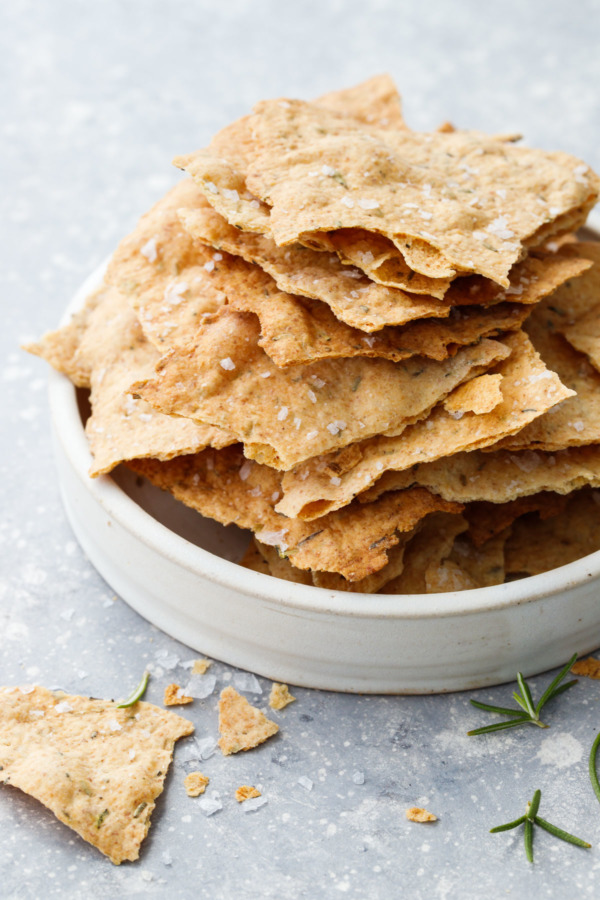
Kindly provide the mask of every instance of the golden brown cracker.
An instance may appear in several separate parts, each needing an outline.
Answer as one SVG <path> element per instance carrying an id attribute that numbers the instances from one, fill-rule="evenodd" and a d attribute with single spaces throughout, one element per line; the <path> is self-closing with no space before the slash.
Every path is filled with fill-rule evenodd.
<path id="1" fill-rule="evenodd" d="M 200 772 L 191 772 L 184 778 L 184 784 L 187 795 L 191 797 L 196 797 L 204 793 L 209 783 L 210 779 Z"/>
<path id="2" fill-rule="evenodd" d="M 520 497 L 506 502 L 474 502 L 469 504 L 465 512 L 465 516 L 469 523 L 469 535 L 476 547 L 481 546 L 511 525 L 517 518 L 530 512 L 537 511 L 542 519 L 548 518 L 562 513 L 567 503 L 567 497 L 551 491 L 542 492 Z"/>
<path id="3" fill-rule="evenodd" d="M 218 742 L 223 754 L 228 755 L 254 748 L 278 732 L 279 728 L 277 724 L 269 720 L 261 711 L 250 705 L 246 699 L 229 686 L 222 691 L 219 703 L 219 731 L 220 737 Z"/>
<path id="4" fill-rule="evenodd" d="M 163 702 L 165 706 L 180 705 L 188 704 L 193 702 L 193 698 L 186 695 L 182 688 L 174 682 L 165 687 Z"/>
<path id="5" fill-rule="evenodd" d="M 600 660 L 592 657 L 589 657 L 585 659 L 579 659 L 571 668 L 571 672 L 576 675 L 579 675 L 593 679 L 600 679 Z"/>
<path id="6" fill-rule="evenodd" d="M 120 710 L 114 702 L 69 695 L 36 688 L 0 688 L 0 782 L 19 788 L 44 804 L 62 821 L 116 863 L 138 859 L 140 846 L 149 829 L 155 803 L 162 790 L 176 740 L 193 732 L 193 725 L 179 716 L 144 702 L 138 702 L 132 707 Z"/>
<path id="7" fill-rule="evenodd" d="M 510 534 L 510 529 L 506 528 L 496 533 L 486 541 L 477 545 L 470 534 L 463 534 L 457 537 L 451 552 L 448 557 L 448 562 L 459 566 L 462 572 L 471 579 L 473 586 L 482 587 L 503 583 L 505 578 L 504 551 L 505 544 Z M 468 516 L 469 508 L 465 511 Z"/>
<path id="8" fill-rule="evenodd" d="M 406 818 L 411 821 L 419 823 L 425 823 L 437 821 L 437 816 L 422 808 L 416 807 L 412 807 L 406 810 Z"/>
<path id="9" fill-rule="evenodd" d="M 287 515 L 308 518 L 345 505 L 353 497 L 365 491 L 389 470 L 400 472 L 422 462 L 493 444 L 506 434 L 516 432 L 542 412 L 570 396 L 571 392 L 562 385 L 557 376 L 546 368 L 523 332 L 516 332 L 504 339 L 512 351 L 508 359 L 498 365 L 495 371 L 502 375 L 503 402 L 485 415 L 466 414 L 457 420 L 439 405 L 424 421 L 408 427 L 399 438 L 380 437 L 360 444 L 361 459 L 352 469 L 346 472 L 335 482 L 323 475 L 322 460 L 311 460 L 283 477 L 284 498 L 277 505 L 277 510 Z M 410 479 L 400 476 L 399 483 L 410 484 Z"/>
<path id="10" fill-rule="evenodd" d="M 192 674 L 203 675 L 208 671 L 212 664 L 212 660 L 203 658 L 201 659 L 197 659 L 193 661 L 192 670 L 191 668 Z"/>
<path id="11" fill-rule="evenodd" d="M 293 696 L 292 696 L 287 685 L 285 684 L 273 682 L 269 696 L 269 706 L 274 709 L 281 710 L 297 699 Z"/>
<path id="12" fill-rule="evenodd" d="M 462 507 L 448 503 L 422 489 L 410 490 L 383 496 L 370 506 L 357 502 L 311 523 L 285 518 L 275 512 L 274 507 L 281 494 L 281 476 L 273 469 L 245 460 L 239 449 L 232 447 L 174 459 L 169 461 L 139 460 L 128 463 L 131 468 L 149 478 L 156 486 L 169 491 L 179 500 L 223 524 L 234 523 L 255 532 L 261 543 L 277 547 L 297 568 L 337 572 L 350 581 L 358 581 L 380 570 L 388 561 L 387 550 L 399 542 L 401 533 L 412 531 L 425 516 L 438 510 L 458 513 Z"/>
<path id="13" fill-rule="evenodd" d="M 254 786 L 246 785 L 242 785 L 236 789 L 235 794 L 235 799 L 240 803 L 244 802 L 249 799 L 256 798 L 261 796 L 261 792 L 257 790 Z"/>
<path id="14" fill-rule="evenodd" d="M 314 101 L 317 105 L 351 117 L 369 126 L 384 128 L 402 129 L 407 127 L 403 119 L 400 96 L 393 80 L 388 74 L 382 74 L 373 77 L 353 87 L 326 93 Z"/>
<path id="15" fill-rule="evenodd" d="M 256 316 L 224 308 L 213 321 L 204 325 L 194 345 L 172 351 L 158 362 L 155 378 L 136 384 L 134 389 L 141 397 L 166 414 L 181 416 L 227 429 L 244 442 L 246 456 L 284 471 L 311 457 L 379 433 L 398 434 L 411 422 L 423 416 L 430 407 L 470 375 L 488 368 L 510 352 L 501 342 L 484 339 L 476 345 L 462 348 L 452 357 L 439 362 L 416 357 L 397 363 L 382 359 L 322 360 L 311 365 L 279 369 L 258 345 L 260 327 Z"/>
<path id="16" fill-rule="evenodd" d="M 259 551 L 254 541 L 251 541 L 248 546 L 244 555 L 238 564 L 253 571 L 268 575 L 272 574 L 269 566 L 267 562 Z"/>
<path id="17" fill-rule="evenodd" d="M 427 592 L 427 572 L 438 567 L 451 552 L 456 536 L 466 530 L 467 522 L 462 516 L 443 513 L 434 513 L 426 519 L 418 531 L 411 539 L 405 550 L 403 571 L 381 589 L 381 593 L 400 594 L 422 594 Z"/>
<path id="18" fill-rule="evenodd" d="M 471 412 L 477 415 L 488 413 L 495 409 L 503 400 L 501 385 L 503 376 L 499 373 L 485 374 L 472 379 L 455 389 L 443 403 L 445 410 L 458 419 L 467 412 Z"/>

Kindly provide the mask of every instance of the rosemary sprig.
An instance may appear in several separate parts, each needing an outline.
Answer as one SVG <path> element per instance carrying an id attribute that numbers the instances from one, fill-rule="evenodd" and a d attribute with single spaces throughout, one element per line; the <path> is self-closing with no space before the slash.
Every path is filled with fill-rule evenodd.
<path id="1" fill-rule="evenodd" d="M 596 759 L 599 747 L 600 747 L 600 731 L 594 741 L 591 750 L 589 760 L 589 773 L 592 786 L 597 798 L 600 802 L 600 785 L 596 765 Z"/>
<path id="2" fill-rule="evenodd" d="M 565 684 L 561 684 L 578 657 L 576 652 L 566 665 L 547 687 L 535 706 L 530 689 L 525 679 L 521 673 L 517 673 L 517 681 L 520 691 L 513 691 L 513 697 L 520 708 L 512 707 L 503 707 L 482 703 L 474 699 L 470 700 L 471 704 L 480 709 L 497 714 L 512 717 L 507 721 L 495 723 L 466 732 L 470 736 L 479 735 L 521 726 L 527 724 L 532 724 L 542 728 L 549 727 L 540 720 L 540 713 L 545 704 L 577 683 L 576 679 Z M 598 797 L 600 800 L 600 784 L 598 790 Z"/>
<path id="3" fill-rule="evenodd" d="M 141 680 L 132 693 L 124 700 L 118 704 L 116 708 L 127 708 L 132 706 L 144 695 L 148 682 L 150 673 L 146 670 L 143 675 Z"/>
<path id="4" fill-rule="evenodd" d="M 490 833 L 497 833 L 513 829 L 524 824 L 524 843 L 526 856 L 529 862 L 533 863 L 533 848 L 534 824 L 562 840 L 584 848 L 590 848 L 591 844 L 569 833 L 538 816 L 538 812 L 541 800 L 541 790 L 536 790 L 531 801 L 527 803 L 525 815 L 513 821 L 490 829 Z"/>

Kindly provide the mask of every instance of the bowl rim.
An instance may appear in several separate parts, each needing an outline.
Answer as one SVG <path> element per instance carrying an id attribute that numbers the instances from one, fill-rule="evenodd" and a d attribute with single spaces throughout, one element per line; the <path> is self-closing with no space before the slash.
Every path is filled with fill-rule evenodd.
<path id="1" fill-rule="evenodd" d="M 55 434 L 73 468 L 95 500 L 113 520 L 160 556 L 165 557 L 201 578 L 216 582 L 229 589 L 262 601 L 267 600 L 287 609 L 318 614 L 339 615 L 362 618 L 421 619 L 453 617 L 489 612 L 530 603 L 576 587 L 600 576 L 600 550 L 560 567 L 508 583 L 454 592 L 409 595 L 352 593 L 287 582 L 240 566 L 206 550 L 176 534 L 144 510 L 107 474 L 92 479 L 88 473 L 91 463 L 91 457 L 79 411 L 76 388 L 65 375 L 51 369 L 49 375 L 49 404 Z M 92 291 L 100 285 L 107 265 L 107 259 L 85 279 L 66 308 L 61 324 L 66 324 Z M 600 215 L 596 215 L 591 227 L 600 227 Z"/>

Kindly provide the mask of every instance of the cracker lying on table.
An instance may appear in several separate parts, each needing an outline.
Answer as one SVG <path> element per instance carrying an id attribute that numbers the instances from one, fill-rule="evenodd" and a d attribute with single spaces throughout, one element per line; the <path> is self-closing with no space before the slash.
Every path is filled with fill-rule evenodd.
<path id="1" fill-rule="evenodd" d="M 185 705 L 193 702 L 193 697 L 187 696 L 182 688 L 174 682 L 165 687 L 163 702 L 165 706 L 180 705 Z"/>
<path id="2" fill-rule="evenodd" d="M 191 772 L 184 778 L 184 784 L 187 795 L 191 797 L 197 797 L 204 793 L 210 781 L 209 777 L 199 772 Z"/>
<path id="3" fill-rule="evenodd" d="M 259 346 L 260 326 L 255 315 L 224 308 L 213 321 L 204 325 L 193 345 L 170 352 L 157 363 L 155 378 L 138 383 L 131 389 L 166 414 L 183 416 L 228 430 L 244 443 L 246 456 L 279 469 L 289 469 L 303 460 L 379 433 L 397 434 L 468 377 L 485 370 L 511 352 L 504 343 L 484 339 L 475 345 L 462 348 L 452 357 L 439 362 L 415 357 L 396 364 L 382 359 L 321 360 L 309 366 L 278 368 Z"/>
<path id="4" fill-rule="evenodd" d="M 273 510 L 281 493 L 281 476 L 273 469 L 245 460 L 238 446 L 216 451 L 208 450 L 201 453 L 164 462 L 144 459 L 128 462 L 131 469 L 145 476 L 158 487 L 170 491 L 176 499 L 223 524 L 234 523 L 255 532 L 261 543 L 278 547 L 280 553 L 288 556 L 297 568 L 340 573 L 349 581 L 358 581 L 382 569 L 388 562 L 387 550 L 399 543 L 401 534 L 413 530 L 429 513 L 437 511 L 460 512 L 461 506 L 447 502 L 420 488 L 383 495 L 372 505 L 355 503 L 311 523 L 282 517 Z"/>
<path id="5" fill-rule="evenodd" d="M 257 790 L 254 786 L 246 785 L 241 785 L 236 789 L 235 794 L 235 799 L 240 803 L 247 801 L 245 800 L 256 798 L 261 796 L 261 792 Z"/>
<path id="6" fill-rule="evenodd" d="M 261 711 L 250 705 L 248 701 L 229 686 L 224 689 L 221 693 L 219 704 L 219 731 L 220 737 L 218 743 L 223 755 L 228 755 L 254 748 L 279 731 L 279 726 L 267 718 Z"/>
<path id="7" fill-rule="evenodd" d="M 140 700 L 131 708 L 119 709 L 114 702 L 69 695 L 34 686 L 34 688 L 0 688 L 0 782 L 18 787 L 44 804 L 62 821 L 116 863 L 138 859 L 140 846 L 150 827 L 150 819 L 157 798 L 162 791 L 176 740 L 193 732 L 193 725 L 184 718 Z"/>
<path id="8" fill-rule="evenodd" d="M 580 659 L 571 667 L 571 671 L 573 674 L 580 675 L 594 679 L 600 679 L 600 660 L 592 657 L 589 657 L 585 659 Z"/>
<path id="9" fill-rule="evenodd" d="M 495 371 L 502 375 L 501 388 L 504 400 L 488 413 L 480 415 L 467 412 L 457 420 L 440 405 L 426 419 L 409 427 L 398 437 L 379 437 L 360 444 L 360 460 L 333 484 L 321 459 L 313 460 L 284 475 L 283 481 L 284 496 L 277 506 L 279 512 L 308 519 L 345 505 L 353 497 L 365 491 L 387 472 L 408 470 L 417 463 L 453 456 L 465 450 L 470 451 L 493 444 L 505 435 L 516 432 L 543 412 L 570 396 L 572 392 L 563 386 L 557 376 L 544 365 L 523 332 L 516 332 L 505 337 L 504 342 L 512 351 L 507 360 L 499 364 Z M 398 482 L 407 483 L 402 476 Z"/>
<path id="10" fill-rule="evenodd" d="M 437 821 L 437 816 L 424 809 L 416 807 L 412 807 L 406 810 L 406 817 L 411 821 L 420 823 L 424 823 Z"/>
<path id="11" fill-rule="evenodd" d="M 273 682 L 269 696 L 269 706 L 274 709 L 281 710 L 291 703 L 296 701 L 296 697 L 292 696 L 287 685 Z"/>

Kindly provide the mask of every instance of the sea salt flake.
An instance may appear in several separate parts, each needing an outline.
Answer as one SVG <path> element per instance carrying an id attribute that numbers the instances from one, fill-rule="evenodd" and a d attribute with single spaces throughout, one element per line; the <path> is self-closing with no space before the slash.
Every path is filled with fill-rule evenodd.
<path id="1" fill-rule="evenodd" d="M 108 727 L 110 731 L 115 732 L 123 730 L 121 724 L 115 719 L 113 719 L 108 721 Z"/>
<path id="2" fill-rule="evenodd" d="M 318 431 L 314 430 L 312 430 L 306 434 L 306 438 L 310 440 L 315 439 L 318 435 Z M 307 478 L 309 473 L 308 472 L 306 476 Z"/>
<path id="3" fill-rule="evenodd" d="M 132 748 L 133 749 L 130 749 L 128 754 L 129 756 L 129 760 L 132 761 L 136 758 L 136 750 Z"/>
<path id="4" fill-rule="evenodd" d="M 238 473 L 239 477 L 242 481 L 246 481 L 250 474 L 253 468 L 253 462 L 250 460 L 246 460 L 240 468 Z"/>
<path id="5" fill-rule="evenodd" d="M 157 251 L 156 238 L 152 237 L 140 248 L 140 252 L 150 263 L 154 263 L 157 258 Z"/>
<path id="6" fill-rule="evenodd" d="M 251 798 L 245 801 L 242 805 L 242 809 L 244 813 L 247 813 L 255 811 L 263 806 L 269 802 L 266 797 L 259 797 Z"/>
<path id="7" fill-rule="evenodd" d="M 270 546 L 279 546 L 284 553 L 288 546 L 284 541 L 284 539 L 288 532 L 288 529 L 283 529 L 276 531 L 272 531 L 264 529 L 258 532 L 259 540 L 263 543 L 267 544 Z"/>
<path id="8" fill-rule="evenodd" d="M 365 783 L 365 777 L 364 772 L 359 771 L 355 771 L 352 776 L 352 780 L 354 784 L 361 785 Z"/>
<path id="9" fill-rule="evenodd" d="M 239 192 L 235 189 L 229 189 L 223 188 L 223 194 L 226 199 L 236 202 L 238 202 L 240 198 L 239 197 Z"/>
<path id="10" fill-rule="evenodd" d="M 331 176 L 335 175 L 336 170 L 332 167 L 328 165 L 324 164 L 321 169 L 321 173 L 326 176 Z"/>
<path id="11" fill-rule="evenodd" d="M 209 181 L 207 181 L 206 183 L 205 181 L 205 186 L 208 190 L 210 192 L 214 194 L 218 194 L 219 192 L 218 188 L 217 187 L 213 182 Z"/>
<path id="12" fill-rule="evenodd" d="M 209 794 L 206 794 L 197 801 L 197 804 L 207 817 L 212 815 L 224 808 L 220 798 L 220 794 L 216 791 L 214 791 Z"/>
<path id="13" fill-rule="evenodd" d="M 214 261 L 210 260 L 205 263 L 203 267 L 206 271 L 210 273 L 211 272 L 215 269 L 215 265 Z"/>
<path id="14" fill-rule="evenodd" d="M 262 688 L 256 677 L 252 673 L 242 672 L 236 672 L 233 676 L 233 682 L 236 688 L 240 691 L 256 694 L 262 694 Z"/>
<path id="15" fill-rule="evenodd" d="M 361 198 L 357 200 L 358 206 L 365 210 L 376 209 L 380 207 L 379 202 L 374 199 L 368 198 Z"/>
<path id="16" fill-rule="evenodd" d="M 35 686 L 31 685 L 27 685 L 19 688 L 19 689 L 21 693 L 26 695 L 31 693 L 35 690 Z"/>
<path id="17" fill-rule="evenodd" d="M 579 164 L 581 165 L 576 166 L 573 173 L 576 182 L 586 185 L 587 183 L 587 179 L 585 176 L 588 171 L 588 166 L 584 164 Z"/>
<path id="18" fill-rule="evenodd" d="M 64 610 L 60 613 L 60 617 L 66 621 L 70 621 L 73 617 L 75 610 L 72 608 Z"/>
<path id="19" fill-rule="evenodd" d="M 220 364 L 223 369 L 231 371 L 236 368 L 235 364 L 230 357 L 220 360 Z"/>
<path id="20" fill-rule="evenodd" d="M 338 434 L 342 431 L 347 427 L 347 423 L 342 420 L 336 420 L 330 423 L 326 426 L 328 431 L 334 436 Z"/>
<path id="21" fill-rule="evenodd" d="M 217 678 L 215 674 L 210 673 L 203 675 L 191 675 L 187 684 L 183 689 L 184 694 L 195 699 L 204 699 L 212 694 L 216 686 Z"/>
<path id="22" fill-rule="evenodd" d="M 344 205 L 349 209 L 354 207 L 354 202 L 349 196 L 345 196 L 341 198 L 340 202 Z"/>
<path id="23" fill-rule="evenodd" d="M 339 486 L 341 483 L 341 478 L 337 476 L 332 476 L 330 479 L 330 483 L 335 486 Z"/>
<path id="24" fill-rule="evenodd" d="M 277 417 L 278 421 L 283 421 L 287 418 L 289 411 L 289 410 L 287 406 L 282 406 L 279 410 L 277 414 Z"/>
<path id="25" fill-rule="evenodd" d="M 317 401 L 317 397 L 315 393 L 310 388 L 308 391 L 309 400 L 310 399 L 312 403 L 316 403 Z"/>
<path id="26" fill-rule="evenodd" d="M 73 711 L 73 707 L 66 701 L 62 701 L 55 705 L 54 710 L 59 713 L 63 713 Z"/>
<path id="27" fill-rule="evenodd" d="M 155 657 L 159 664 L 161 666 L 166 670 L 171 671 L 179 665 L 180 659 L 178 655 L 167 648 L 161 648 L 156 652 Z"/>
<path id="28" fill-rule="evenodd" d="M 211 757 L 216 752 L 218 745 L 217 741 L 212 736 L 208 736 L 203 738 L 195 740 L 201 760 L 205 760 Z"/>
<path id="29" fill-rule="evenodd" d="M 508 226 L 508 222 L 505 216 L 499 216 L 486 226 L 486 231 L 503 240 L 506 240 L 515 236 L 515 233 Z"/>
<path id="30" fill-rule="evenodd" d="M 301 776 L 297 779 L 297 783 L 308 791 L 311 791 L 313 788 L 313 781 L 306 776 Z"/>

